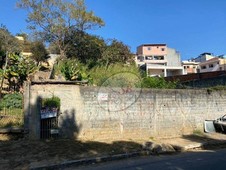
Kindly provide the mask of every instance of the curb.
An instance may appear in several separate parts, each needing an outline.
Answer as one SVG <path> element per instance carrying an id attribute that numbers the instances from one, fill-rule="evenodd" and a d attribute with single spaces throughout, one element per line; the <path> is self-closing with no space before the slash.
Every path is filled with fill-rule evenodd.
<path id="1" fill-rule="evenodd" d="M 103 156 L 92 158 L 86 158 L 78 160 L 67 161 L 62 163 L 56 164 L 42 165 L 44 166 L 32 167 L 32 165 L 29 169 L 33 170 L 52 169 L 59 169 L 71 166 L 75 166 L 93 164 L 103 162 L 119 160 L 129 158 L 141 156 L 148 155 L 150 155 L 150 152 L 146 152 L 142 151 L 140 152 L 135 152 L 123 154 L 119 154 L 110 156 Z"/>

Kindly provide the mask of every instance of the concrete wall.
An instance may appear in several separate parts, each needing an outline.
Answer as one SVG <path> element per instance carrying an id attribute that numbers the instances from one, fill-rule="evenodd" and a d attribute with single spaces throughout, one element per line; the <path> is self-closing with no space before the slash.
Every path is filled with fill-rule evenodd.
<path id="1" fill-rule="evenodd" d="M 56 85 L 52 84 L 44 85 L 37 85 L 37 84 L 25 89 L 30 91 L 25 93 L 25 107 L 27 117 L 26 121 L 28 124 L 30 139 L 38 139 L 40 132 L 40 117 L 38 109 L 40 107 L 39 100 L 42 98 L 57 96 L 61 99 L 61 113 L 59 116 L 59 122 L 60 136 L 65 137 L 75 137 L 81 139 L 91 140 L 108 139 L 130 139 L 139 138 L 148 139 L 151 137 L 172 137 L 191 133 L 197 129 L 203 130 L 203 124 L 204 120 L 218 118 L 226 113 L 226 93 L 217 91 L 209 93 L 205 90 L 163 90 L 141 89 L 134 89 L 130 88 L 124 89 L 119 88 L 89 87 L 70 85 Z"/>
<path id="2" fill-rule="evenodd" d="M 174 66 L 178 67 L 179 66 L 180 68 L 181 64 L 181 60 L 180 55 L 175 49 L 169 48 L 167 50 L 167 66 Z"/>

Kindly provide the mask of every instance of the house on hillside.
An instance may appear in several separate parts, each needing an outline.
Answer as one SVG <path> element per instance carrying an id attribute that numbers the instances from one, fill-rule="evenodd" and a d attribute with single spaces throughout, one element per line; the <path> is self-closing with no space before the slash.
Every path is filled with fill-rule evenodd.
<path id="1" fill-rule="evenodd" d="M 189 74 L 198 73 L 199 71 L 199 62 L 197 62 L 189 60 L 190 61 L 182 61 L 182 65 L 184 68 L 184 72 L 185 74 Z"/>
<path id="2" fill-rule="evenodd" d="M 208 72 L 221 71 L 226 70 L 226 60 L 225 58 L 215 57 L 213 58 L 212 58 L 206 61 L 199 63 L 200 69 L 200 71 L 201 73 Z"/>
<path id="3" fill-rule="evenodd" d="M 194 59 L 191 60 L 195 62 L 201 62 L 199 63 L 204 62 L 211 59 L 217 57 L 213 55 L 213 53 L 206 52 L 199 55 L 199 56 Z"/>
<path id="4" fill-rule="evenodd" d="M 226 55 L 222 55 L 218 56 L 213 55 L 213 53 L 202 53 L 196 58 L 189 61 L 182 61 L 182 66 L 184 67 L 185 73 L 185 74 L 198 73 L 212 72 L 217 71 L 221 71 L 226 70 Z"/>
<path id="5" fill-rule="evenodd" d="M 20 41 L 23 46 L 23 51 L 22 49 L 21 55 L 25 56 L 26 57 L 31 57 L 32 55 L 32 53 L 30 49 L 30 45 L 29 42 L 26 41 L 23 36 L 15 36 L 15 38 L 16 38 Z"/>
<path id="6" fill-rule="evenodd" d="M 165 44 L 144 44 L 137 47 L 137 53 L 135 57 L 135 61 L 137 65 L 138 66 L 145 69 L 148 76 L 160 76 L 165 77 L 179 75 L 183 75 L 184 73 L 184 69 L 181 65 L 181 61 L 179 52 L 178 52 L 174 49 L 170 48 Z"/>

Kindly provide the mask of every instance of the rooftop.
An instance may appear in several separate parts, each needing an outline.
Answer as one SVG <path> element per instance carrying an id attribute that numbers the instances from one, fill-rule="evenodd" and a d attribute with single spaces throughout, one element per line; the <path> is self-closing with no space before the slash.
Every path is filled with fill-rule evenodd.
<path id="1" fill-rule="evenodd" d="M 142 46 L 166 46 L 166 44 L 141 44 L 143 45 L 139 45 Z"/>

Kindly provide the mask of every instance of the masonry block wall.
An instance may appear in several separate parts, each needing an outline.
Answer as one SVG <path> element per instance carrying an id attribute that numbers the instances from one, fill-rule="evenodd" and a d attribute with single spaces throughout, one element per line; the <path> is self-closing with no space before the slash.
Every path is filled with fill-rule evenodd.
<path id="1" fill-rule="evenodd" d="M 90 87 L 71 85 L 56 85 L 52 84 L 44 85 L 35 84 L 26 89 L 30 92 L 26 92 L 25 105 L 30 108 L 25 108 L 27 117 L 26 121 L 28 124 L 30 138 L 38 139 L 40 132 L 40 125 L 39 102 L 40 98 L 46 98 L 54 96 L 58 96 L 61 100 L 61 113 L 58 118 L 59 122 L 60 136 L 68 138 L 77 138 L 86 140 L 113 139 L 133 139 L 137 138 L 148 139 L 151 137 L 173 137 L 185 134 L 191 134 L 195 130 L 203 130 L 203 124 L 205 120 L 210 120 L 218 118 L 226 113 L 226 91 L 214 91 L 212 92 L 204 90 L 165 90 L 143 89 L 127 89 L 103 87 Z"/>

